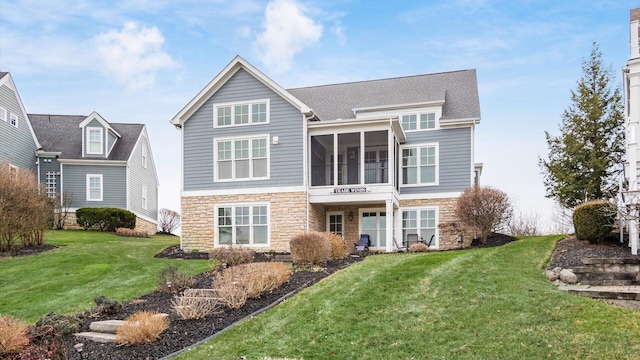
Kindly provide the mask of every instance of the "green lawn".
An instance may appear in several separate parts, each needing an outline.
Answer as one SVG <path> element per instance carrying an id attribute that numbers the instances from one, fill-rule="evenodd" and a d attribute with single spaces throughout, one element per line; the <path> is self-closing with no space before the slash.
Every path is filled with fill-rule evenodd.
<path id="1" fill-rule="evenodd" d="M 156 235 L 148 239 L 120 237 L 113 234 L 79 230 L 77 231 L 50 231 L 46 233 L 47 243 L 59 246 L 57 249 L 32 256 L 0 259 L 0 314 L 14 316 L 31 322 L 52 311 L 67 314 L 83 311 L 94 305 L 93 298 L 99 295 L 122 301 L 129 300 L 153 291 L 157 289 L 157 275 L 160 269 L 172 263 L 190 274 L 200 273 L 210 268 L 209 262 L 205 260 L 193 260 L 185 261 L 153 258 L 162 248 L 179 243 L 179 238 L 170 236 Z"/>
<path id="2" fill-rule="evenodd" d="M 248 359 L 271 358 L 340 359 L 531 359 L 551 358 L 574 359 L 636 359 L 640 350 L 640 312 L 611 306 L 591 299 L 576 297 L 560 291 L 543 276 L 543 269 L 559 236 L 547 236 L 526 239 L 497 248 L 422 254 L 405 254 L 373 256 L 330 277 L 263 314 L 245 322 L 179 357 L 179 359 L 236 359 L 243 355 Z"/>

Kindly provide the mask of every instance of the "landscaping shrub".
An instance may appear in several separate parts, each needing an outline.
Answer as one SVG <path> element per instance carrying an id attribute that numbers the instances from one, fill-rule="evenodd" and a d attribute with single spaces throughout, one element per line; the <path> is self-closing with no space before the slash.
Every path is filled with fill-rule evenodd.
<path id="1" fill-rule="evenodd" d="M 194 282 L 185 272 L 181 271 L 174 265 L 169 265 L 160 270 L 158 274 L 158 290 L 162 292 L 171 293 L 175 293 L 183 289 L 190 287 Z"/>
<path id="2" fill-rule="evenodd" d="M 486 243 L 488 237 L 492 232 L 500 230 L 508 224 L 512 216 L 513 210 L 507 195 L 503 191 L 489 187 L 474 186 L 464 190 L 464 191 L 457 200 L 454 212 L 458 220 L 470 227 L 476 229 L 480 238 L 482 243 Z"/>
<path id="3" fill-rule="evenodd" d="M 118 208 L 83 208 L 76 210 L 76 223 L 86 230 L 98 227 L 101 231 L 108 232 L 114 232 L 118 228 L 125 228 L 134 229 L 136 224 L 136 216 L 130 211 Z"/>
<path id="4" fill-rule="evenodd" d="M 169 327 L 169 321 L 166 315 L 158 313 L 145 311 L 140 311 L 125 319 L 124 323 L 116 332 L 116 342 L 124 345 L 145 344 L 153 342 L 159 337 L 161 333 Z"/>
<path id="5" fill-rule="evenodd" d="M 165 208 L 161 208 L 159 212 L 158 224 L 160 227 L 160 232 L 164 234 L 170 234 L 180 226 L 181 218 L 180 214 L 176 211 Z"/>
<path id="6" fill-rule="evenodd" d="M 91 315 L 95 316 L 106 315 L 111 315 L 119 312 L 122 308 L 122 304 L 116 300 L 108 299 L 105 295 L 101 295 L 93 299 L 96 305 L 91 311 Z"/>
<path id="7" fill-rule="evenodd" d="M 325 261 L 331 258 L 332 251 L 331 242 L 325 235 L 319 232 L 310 232 L 295 235 L 290 242 L 290 249 L 293 262 L 297 264 L 317 264 Z"/>
<path id="8" fill-rule="evenodd" d="M 413 253 L 420 252 L 426 252 L 428 251 L 428 247 L 426 244 L 420 243 L 417 243 L 410 245 L 408 251 Z"/>
<path id="9" fill-rule="evenodd" d="M 230 246 L 228 247 L 221 247 L 213 249 L 209 254 L 209 259 L 217 261 L 218 265 L 225 266 L 230 266 L 229 267 L 252 262 L 254 258 L 255 252 L 254 250 L 245 248 L 234 248 Z"/>
<path id="10" fill-rule="evenodd" d="M 26 348 L 20 353 L 20 359 L 39 360 L 66 360 L 68 358 L 64 344 L 64 340 L 63 335 L 57 334 L 51 325 L 44 325 L 42 326 L 29 326 L 29 333 L 30 341 Z"/>
<path id="11" fill-rule="evenodd" d="M 329 239 L 331 247 L 331 259 L 342 259 L 348 256 L 349 252 L 348 252 L 346 243 L 341 236 L 330 232 L 324 232 L 323 234 Z"/>
<path id="12" fill-rule="evenodd" d="M 248 290 L 246 287 L 246 282 L 242 280 L 243 274 L 239 267 L 230 267 L 219 272 L 215 277 L 213 281 L 213 287 L 222 304 L 230 308 L 237 309 L 243 306 L 248 298 Z"/>
<path id="13" fill-rule="evenodd" d="M 610 234 L 613 228 L 617 212 L 616 206 L 609 202 L 602 200 L 597 200 L 584 203 L 574 208 L 573 219 L 577 240 L 586 240 L 592 243 L 598 243 L 604 241 Z"/>
<path id="14" fill-rule="evenodd" d="M 201 292 L 195 289 L 186 289 L 182 295 L 175 296 L 172 302 L 172 307 L 182 319 L 199 319 L 204 318 L 208 315 L 215 312 L 220 306 L 220 302 L 216 299 L 204 296 Z"/>
<path id="15" fill-rule="evenodd" d="M 214 279 L 213 283 L 213 287 L 216 292 L 219 299 L 226 306 L 232 308 L 239 308 L 243 306 L 248 298 L 258 298 L 263 292 L 273 290 L 288 281 L 291 275 L 291 271 L 286 264 L 279 262 L 266 262 L 261 263 L 256 263 L 244 264 L 222 270 Z"/>
<path id="16" fill-rule="evenodd" d="M 74 316 L 70 315 L 62 315 L 52 312 L 42 317 L 36 321 L 35 325 L 38 327 L 52 326 L 51 327 L 56 335 L 68 335 L 79 332 L 81 327 L 82 321 L 78 318 Z"/>
<path id="17" fill-rule="evenodd" d="M 134 230 L 127 228 L 126 228 L 121 227 L 116 229 L 116 235 L 126 237 L 147 238 L 149 237 L 148 233 L 141 231 Z"/>
<path id="18" fill-rule="evenodd" d="M 26 324 L 18 320 L 8 316 L 0 316 L 0 358 L 10 358 L 18 354 L 26 347 L 29 342 L 28 333 Z"/>

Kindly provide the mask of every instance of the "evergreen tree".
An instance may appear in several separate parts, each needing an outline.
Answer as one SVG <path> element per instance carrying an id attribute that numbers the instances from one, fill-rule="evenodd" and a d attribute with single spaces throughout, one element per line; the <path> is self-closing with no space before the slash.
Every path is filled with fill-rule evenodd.
<path id="1" fill-rule="evenodd" d="M 583 73 L 575 91 L 571 90 L 571 105 L 562 113 L 561 136 L 554 136 L 545 131 L 549 152 L 548 159 L 539 159 L 539 164 L 542 170 L 547 197 L 555 200 L 565 208 L 572 208 L 585 201 L 604 198 L 615 193 L 617 186 L 616 178 L 622 172 L 625 152 L 625 137 L 623 104 L 620 89 L 612 87 L 613 73 L 612 69 L 603 67 L 602 54 L 594 42 L 590 57 L 583 61 L 582 69 Z"/>

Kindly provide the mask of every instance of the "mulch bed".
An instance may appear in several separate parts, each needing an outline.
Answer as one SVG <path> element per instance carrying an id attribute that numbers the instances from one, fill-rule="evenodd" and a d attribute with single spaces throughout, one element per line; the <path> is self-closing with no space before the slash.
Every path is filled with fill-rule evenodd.
<path id="1" fill-rule="evenodd" d="M 587 241 L 577 240 L 573 234 L 564 239 L 558 241 L 549 263 L 546 269 L 551 269 L 558 267 L 569 269 L 574 267 L 583 265 L 582 259 L 587 258 L 609 258 L 613 259 L 632 258 L 639 258 L 640 256 L 636 255 L 632 255 L 628 243 L 622 243 L 613 239 L 607 242 L 599 244 L 592 244 Z"/>
<path id="2" fill-rule="evenodd" d="M 54 249 L 58 247 L 53 245 L 47 244 L 44 245 L 31 247 L 26 247 L 19 246 L 9 251 L 4 252 L 0 252 L 0 257 L 16 257 L 32 255 Z"/>

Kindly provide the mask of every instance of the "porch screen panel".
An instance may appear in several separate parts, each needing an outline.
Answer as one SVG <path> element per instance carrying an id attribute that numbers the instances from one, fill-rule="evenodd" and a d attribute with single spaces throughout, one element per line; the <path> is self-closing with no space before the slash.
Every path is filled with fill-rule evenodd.
<path id="1" fill-rule="evenodd" d="M 388 183 L 388 135 L 386 130 L 382 131 L 365 132 L 365 183 Z"/>
<path id="2" fill-rule="evenodd" d="M 332 134 L 327 135 L 315 136 L 311 136 L 311 182 L 312 186 L 326 186 L 334 184 L 334 170 L 333 166 L 334 162 L 334 139 Z"/>
<path id="3" fill-rule="evenodd" d="M 344 154 L 338 166 L 342 169 L 341 173 L 338 180 L 338 185 L 351 185 L 360 183 L 360 150 L 361 146 L 360 141 L 360 132 L 356 133 L 347 133 L 338 135 L 338 148 L 341 154 Z"/>

